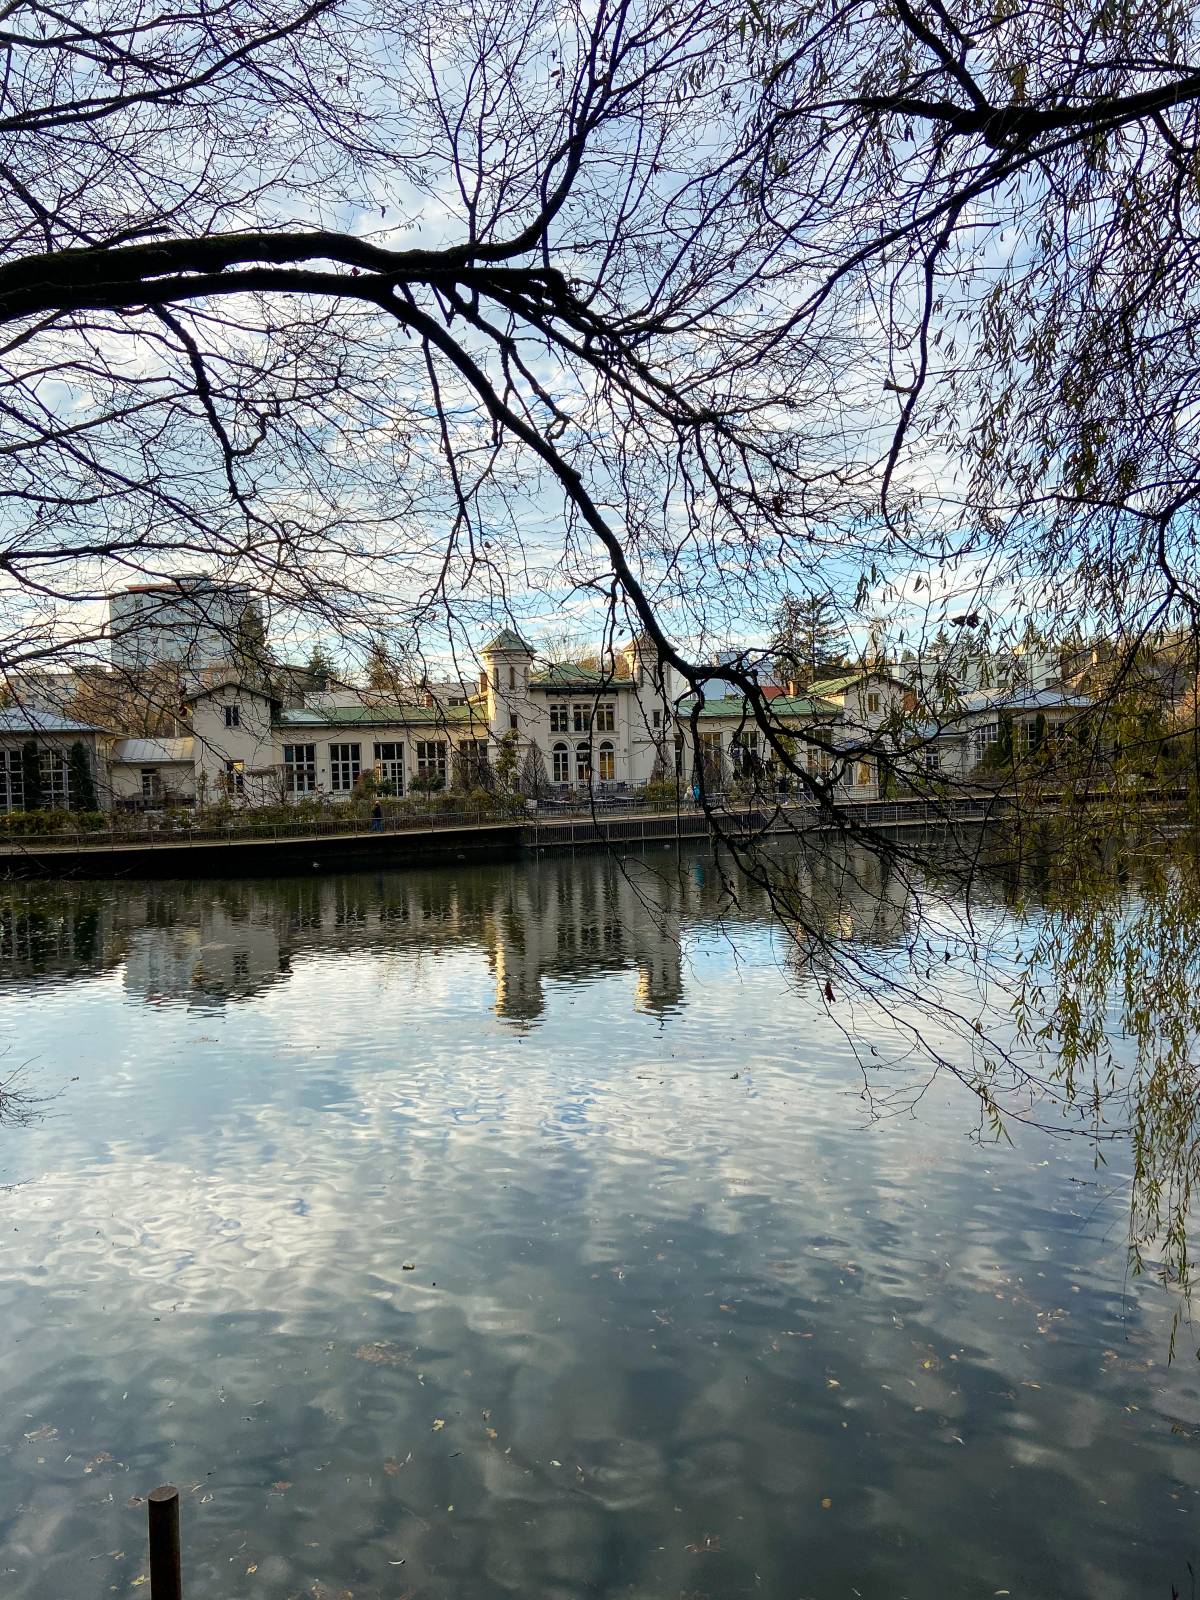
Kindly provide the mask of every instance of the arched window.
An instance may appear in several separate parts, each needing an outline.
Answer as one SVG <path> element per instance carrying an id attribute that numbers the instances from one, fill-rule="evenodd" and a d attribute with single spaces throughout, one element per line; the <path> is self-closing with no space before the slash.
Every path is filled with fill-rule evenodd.
<path id="1" fill-rule="evenodd" d="M 603 782 L 612 782 L 615 778 L 615 756 L 614 747 L 611 743 L 606 741 L 599 746 L 597 771 L 599 779 Z"/>
<path id="2" fill-rule="evenodd" d="M 552 773 L 554 783 L 568 784 L 570 780 L 570 754 L 568 746 L 564 743 L 556 743 L 552 749 Z"/>
<path id="3" fill-rule="evenodd" d="M 580 742 L 576 748 L 576 782 L 582 785 L 586 785 L 590 782 L 591 770 L 591 748 L 589 742 Z"/>
<path id="4" fill-rule="evenodd" d="M 508 685 L 510 690 L 514 689 L 516 685 L 516 681 L 515 668 L 510 665 L 508 671 Z"/>

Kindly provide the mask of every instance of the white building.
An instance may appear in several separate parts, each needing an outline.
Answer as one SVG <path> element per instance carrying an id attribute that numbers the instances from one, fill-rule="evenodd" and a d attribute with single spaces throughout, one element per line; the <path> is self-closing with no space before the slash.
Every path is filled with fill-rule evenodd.
<path id="1" fill-rule="evenodd" d="M 110 653 L 114 668 L 133 671 L 171 662 L 196 672 L 234 659 L 240 641 L 262 638 L 262 604 L 253 590 L 245 585 L 221 583 L 200 575 L 187 575 L 167 581 L 134 585 L 109 596 Z"/>

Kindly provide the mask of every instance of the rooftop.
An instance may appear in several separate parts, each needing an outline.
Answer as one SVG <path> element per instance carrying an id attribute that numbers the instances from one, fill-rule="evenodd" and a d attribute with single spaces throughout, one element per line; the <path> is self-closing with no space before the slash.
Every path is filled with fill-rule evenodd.
<path id="1" fill-rule="evenodd" d="M 35 710 L 28 708 L 0 708 L 0 734 L 40 734 L 93 733 L 106 731 L 95 725 L 73 720 L 50 711 Z"/>
<path id="2" fill-rule="evenodd" d="M 128 738 L 117 741 L 112 750 L 113 762 L 143 765 L 159 763 L 189 763 L 193 761 L 195 742 L 193 737 L 174 738 Z"/>
<path id="3" fill-rule="evenodd" d="M 574 688 L 603 690 L 635 687 L 634 679 L 625 675 L 617 675 L 611 670 L 596 668 L 573 662 L 551 663 L 541 671 L 531 674 L 529 684 L 530 688 L 555 689 L 565 689 Z"/>
<path id="4" fill-rule="evenodd" d="M 481 654 L 498 653 L 523 653 L 533 657 L 535 653 L 531 646 L 512 629 L 504 628 L 483 647 Z"/>
<path id="5" fill-rule="evenodd" d="M 275 725 L 284 728 L 422 726 L 469 726 L 474 722 L 484 725 L 486 719 L 470 705 L 452 706 L 431 706 L 404 704 L 380 704 L 372 706 L 358 705 L 329 706 L 319 710 L 311 708 L 294 708 L 281 711 Z"/>
<path id="6" fill-rule="evenodd" d="M 772 718 L 791 717 L 795 718 L 834 717 L 840 715 L 840 707 L 834 703 L 816 696 L 792 696 L 780 695 L 769 700 L 769 707 Z M 732 696 L 717 700 L 705 701 L 698 714 L 699 721 L 753 719 L 743 696 Z M 690 698 L 680 703 L 679 714 L 681 719 L 689 719 L 694 701 Z"/>

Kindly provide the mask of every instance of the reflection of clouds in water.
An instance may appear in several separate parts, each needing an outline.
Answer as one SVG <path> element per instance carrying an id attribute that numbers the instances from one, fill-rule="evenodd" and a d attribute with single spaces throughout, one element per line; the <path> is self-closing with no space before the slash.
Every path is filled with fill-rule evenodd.
<path id="1" fill-rule="evenodd" d="M 679 1007 L 659 1019 L 632 1009 L 637 942 L 626 925 L 571 945 L 560 931 L 603 927 L 604 877 L 573 884 L 568 863 L 521 892 L 501 873 L 451 905 L 438 886 L 405 896 L 309 885 L 277 902 L 238 890 L 234 910 L 257 904 L 290 964 L 265 970 L 221 1012 L 131 1005 L 115 987 L 32 992 L 22 1023 L 41 1050 L 83 1037 L 81 1076 L 58 1127 L 27 1136 L 0 1301 L 11 1342 L 0 1464 L 13 1600 L 129 1586 L 137 1561 L 93 1563 L 96 1551 L 134 1550 L 126 1496 L 168 1476 L 208 1487 L 185 1510 L 194 1591 L 229 1593 L 231 1551 L 282 1592 L 407 1589 L 458 1596 L 771 1592 L 845 1593 L 976 1592 L 1117 1596 L 1183 1566 L 1179 1513 L 1162 1483 L 1197 1484 L 1187 1445 L 1157 1423 L 1163 1388 L 1183 1415 L 1197 1407 L 1193 1376 L 1100 1363 L 1106 1346 L 1146 1359 L 1165 1351 L 1165 1323 L 1153 1288 L 1122 1306 L 1120 1243 L 1068 1179 L 1090 1175 L 1085 1153 L 1026 1138 L 1014 1153 L 970 1146 L 962 1097 L 939 1088 L 910 1119 L 867 1130 L 847 1046 L 817 1008 L 781 985 L 763 926 L 739 924 L 740 964 L 686 903 L 676 907 L 689 955 Z M 539 1027 L 520 1031 L 495 1014 L 494 952 L 505 939 L 525 962 L 531 946 L 511 925 L 545 905 L 549 889 L 569 902 L 528 969 L 540 987 Z M 45 1420 L 62 1433 L 43 1470 L 22 1437 Z M 207 890 L 187 905 L 208 945 L 216 917 Z M 81 1470 L 102 1449 L 128 1469 Z M 1146 1543 L 1131 1556 L 1124 1526 L 1141 1527 Z"/>

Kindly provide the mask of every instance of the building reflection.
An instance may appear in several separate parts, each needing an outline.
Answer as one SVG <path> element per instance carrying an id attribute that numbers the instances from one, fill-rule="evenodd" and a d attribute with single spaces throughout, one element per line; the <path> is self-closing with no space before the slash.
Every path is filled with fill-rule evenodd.
<path id="1" fill-rule="evenodd" d="M 805 971 L 807 941 L 822 938 L 884 944 L 903 938 L 912 893 L 905 880 L 862 851 L 793 851 L 773 862 L 765 885 L 706 854 L 678 855 L 673 849 L 619 860 L 601 852 L 508 865 L 289 879 L 152 883 L 15 883 L 0 887 L 0 987 L 35 982 L 79 982 L 118 972 L 126 993 L 147 1003 L 216 1007 L 243 1001 L 293 980 L 296 963 L 321 954 L 385 952 L 414 961 L 454 949 L 482 951 L 493 979 L 495 1012 L 517 1026 L 533 1026 L 545 1011 L 547 983 L 591 981 L 609 974 L 632 974 L 631 1005 L 651 1015 L 665 1015 L 684 1003 L 689 935 L 718 925 L 736 941 L 739 927 L 773 925 L 794 941 L 794 971 Z"/>

